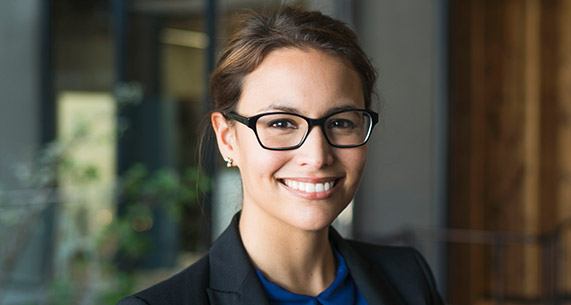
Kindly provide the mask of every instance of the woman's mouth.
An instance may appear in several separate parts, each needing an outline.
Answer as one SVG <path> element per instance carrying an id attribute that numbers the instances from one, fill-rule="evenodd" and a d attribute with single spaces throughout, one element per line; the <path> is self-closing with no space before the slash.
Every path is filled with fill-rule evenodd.
<path id="1" fill-rule="evenodd" d="M 303 198 L 313 200 L 318 200 L 327 198 L 331 195 L 335 188 L 341 178 L 312 179 L 301 178 L 293 179 L 289 178 L 279 179 L 279 180 L 287 189 L 298 196 L 300 196 Z"/>
<path id="2" fill-rule="evenodd" d="M 325 192 L 329 190 L 334 187 L 336 179 L 329 181 L 319 182 L 315 183 L 309 182 L 304 182 L 295 180 L 287 179 L 282 179 L 283 183 L 287 185 L 291 189 L 309 193 Z"/>

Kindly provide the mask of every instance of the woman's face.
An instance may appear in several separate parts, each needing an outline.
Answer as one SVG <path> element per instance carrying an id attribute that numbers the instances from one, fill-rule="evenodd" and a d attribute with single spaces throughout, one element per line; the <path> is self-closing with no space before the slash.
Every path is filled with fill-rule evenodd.
<path id="1" fill-rule="evenodd" d="M 239 168 L 243 185 L 243 213 L 255 213 L 257 218 L 263 217 L 297 229 L 312 231 L 326 228 L 348 204 L 355 194 L 366 158 L 366 145 L 354 148 L 336 148 L 329 145 L 320 127 L 313 127 L 302 146 L 294 150 L 282 151 L 274 151 L 261 148 L 252 129 L 240 123 L 230 124 L 232 148 L 227 154 Z M 283 48 L 271 52 L 254 71 L 245 77 L 241 97 L 236 108 L 236 113 L 248 117 L 262 113 L 276 111 L 294 112 L 310 118 L 320 118 L 336 109 L 343 108 L 365 109 L 360 77 L 349 65 L 339 58 L 314 49 Z"/>

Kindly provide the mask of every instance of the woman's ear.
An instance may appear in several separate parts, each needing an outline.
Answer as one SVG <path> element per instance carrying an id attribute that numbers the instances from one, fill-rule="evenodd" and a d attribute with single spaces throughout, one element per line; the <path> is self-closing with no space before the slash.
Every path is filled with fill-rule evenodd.
<path id="1" fill-rule="evenodd" d="M 235 136 L 235 131 L 232 124 L 231 125 L 221 112 L 213 112 L 210 118 L 213 129 L 215 133 L 216 138 L 218 147 L 223 159 L 229 158 L 235 162 L 237 159 L 237 154 Z"/>

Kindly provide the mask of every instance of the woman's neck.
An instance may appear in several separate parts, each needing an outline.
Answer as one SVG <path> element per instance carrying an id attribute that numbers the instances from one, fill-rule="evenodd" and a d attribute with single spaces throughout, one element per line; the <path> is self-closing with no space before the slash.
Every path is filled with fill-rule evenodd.
<path id="1" fill-rule="evenodd" d="M 333 281 L 335 277 L 335 260 L 328 236 L 328 227 L 318 231 L 306 231 L 292 227 L 276 218 L 266 215 L 268 217 L 260 217 L 259 213 L 243 209 L 240 219 L 239 226 L 240 234 L 246 250 L 255 265 L 268 279 L 291 292 L 314 296 L 326 289 Z"/>

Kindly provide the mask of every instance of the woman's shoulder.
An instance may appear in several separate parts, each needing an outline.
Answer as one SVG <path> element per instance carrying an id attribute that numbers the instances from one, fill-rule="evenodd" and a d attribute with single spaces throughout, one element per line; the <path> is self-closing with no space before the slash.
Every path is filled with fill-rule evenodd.
<path id="1" fill-rule="evenodd" d="M 432 273 L 426 261 L 421 253 L 416 248 L 405 246 L 399 246 L 379 245 L 360 241 L 346 240 L 356 252 L 370 264 L 382 269 L 383 273 L 389 276 L 397 274 L 399 278 L 410 277 L 409 280 L 417 278 L 421 275 L 423 280 L 433 281 Z"/>
<path id="2" fill-rule="evenodd" d="M 360 278 L 363 285 L 371 286 L 373 291 L 384 290 L 383 295 L 391 295 L 396 299 L 404 300 L 403 304 L 442 304 L 442 300 L 437 290 L 434 277 L 427 263 L 419 251 L 411 247 L 380 245 L 351 240 L 342 240 L 344 251 L 347 259 L 354 269 L 350 270 L 358 282 Z M 379 283 L 391 283 L 386 286 L 378 287 Z"/>
<path id="3" fill-rule="evenodd" d="M 347 243 L 361 256 L 378 263 L 391 265 L 410 264 L 410 263 L 420 259 L 423 263 L 425 261 L 419 251 L 412 247 L 404 246 L 380 245 L 361 241 L 351 240 L 346 240 Z"/>
<path id="4" fill-rule="evenodd" d="M 120 301 L 117 305 L 156 305 L 179 304 L 183 305 L 200 304 L 206 304 L 208 299 L 207 292 L 206 294 L 209 278 L 209 256 L 206 255 L 190 266 L 169 278 L 150 287 L 125 298 Z"/>

